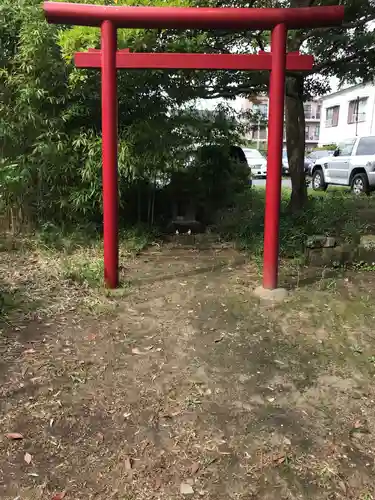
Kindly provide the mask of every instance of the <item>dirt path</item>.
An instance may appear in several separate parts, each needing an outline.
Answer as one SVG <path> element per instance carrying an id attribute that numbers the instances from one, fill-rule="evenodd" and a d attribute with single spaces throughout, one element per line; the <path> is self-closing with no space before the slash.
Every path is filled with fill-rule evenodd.
<path id="1" fill-rule="evenodd" d="M 369 292 L 369 276 L 324 279 L 296 290 L 286 303 L 275 307 L 260 305 L 249 292 L 258 279 L 256 268 L 248 265 L 244 257 L 229 249 L 207 251 L 162 249 L 145 254 L 124 266 L 130 285 L 124 296 L 111 297 L 112 311 L 98 317 L 77 307 L 54 307 L 54 314 L 35 315 L 4 326 L 1 338 L 0 382 L 1 386 L 0 498 L 9 499 L 51 499 L 56 492 L 66 491 L 66 499 L 165 500 L 185 497 L 217 500 L 330 499 L 374 500 L 374 445 L 375 419 L 373 378 L 375 373 L 374 317 L 375 311 Z M 8 432 L 22 432 L 23 440 L 12 441 L 3 436 Z M 25 463 L 25 453 L 31 454 L 31 464 Z M 64 297 L 69 294 L 69 286 L 64 286 Z"/>

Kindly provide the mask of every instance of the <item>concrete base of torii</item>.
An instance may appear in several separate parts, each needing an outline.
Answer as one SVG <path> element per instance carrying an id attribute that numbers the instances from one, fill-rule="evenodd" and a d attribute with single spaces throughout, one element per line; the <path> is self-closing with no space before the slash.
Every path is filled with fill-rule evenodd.
<path id="1" fill-rule="evenodd" d="M 255 296 L 264 301 L 277 303 L 275 302 L 281 302 L 286 299 L 288 295 L 288 291 L 286 289 L 282 288 L 271 289 L 267 289 L 261 286 L 258 286 L 253 292 Z"/>

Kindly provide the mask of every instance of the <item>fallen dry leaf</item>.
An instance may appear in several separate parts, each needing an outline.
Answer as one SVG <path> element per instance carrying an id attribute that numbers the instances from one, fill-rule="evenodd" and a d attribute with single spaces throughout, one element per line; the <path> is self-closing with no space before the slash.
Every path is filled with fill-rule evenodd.
<path id="1" fill-rule="evenodd" d="M 370 434 L 370 432 L 366 421 L 361 422 L 360 420 L 356 420 L 353 425 L 349 432 L 349 435 L 352 436 L 357 433 L 366 434 Z"/>
<path id="2" fill-rule="evenodd" d="M 103 442 L 104 440 L 104 435 L 100 432 L 97 433 L 97 438 L 99 442 Z"/>
<path id="3" fill-rule="evenodd" d="M 198 471 L 200 467 L 200 464 L 198 462 L 194 462 L 191 467 L 191 472 L 192 474 L 196 474 Z"/>
<path id="4" fill-rule="evenodd" d="M 32 460 L 32 455 L 30 453 L 26 452 L 24 456 L 24 461 L 28 464 L 30 464 Z"/>
<path id="5" fill-rule="evenodd" d="M 346 496 L 347 493 L 347 488 L 344 482 L 340 480 L 338 483 L 338 485 L 342 491 Z"/>
<path id="6" fill-rule="evenodd" d="M 142 355 L 143 353 L 137 348 L 133 348 L 132 351 L 132 353 L 138 355 Z"/>
<path id="7" fill-rule="evenodd" d="M 66 493 L 65 491 L 58 493 L 53 496 L 51 500 L 61 500 L 65 497 Z"/>
<path id="8" fill-rule="evenodd" d="M 23 352 L 23 354 L 32 354 L 36 352 L 35 349 L 31 349 L 33 348 L 29 349 L 28 349 Z"/>
<path id="9" fill-rule="evenodd" d="M 194 491 L 191 485 L 187 483 L 181 483 L 180 486 L 180 493 L 183 495 L 193 495 L 194 493 Z"/>
<path id="10" fill-rule="evenodd" d="M 133 463 L 132 459 L 128 456 L 126 456 L 125 459 L 125 469 L 127 470 L 131 470 L 133 467 Z"/>
<path id="11" fill-rule="evenodd" d="M 356 420 L 354 423 L 353 427 L 356 429 L 358 429 L 362 427 L 361 421 L 360 420 Z"/>
<path id="12" fill-rule="evenodd" d="M 285 462 L 286 458 L 286 456 L 285 454 L 281 454 L 279 455 L 275 455 L 273 458 L 274 464 L 275 462 L 278 466 L 279 465 Z"/>
<path id="13" fill-rule="evenodd" d="M 6 436 L 8 439 L 15 440 L 20 440 L 24 438 L 24 436 L 22 434 L 18 433 L 14 432 L 16 433 L 10 433 L 6 434 Z"/>

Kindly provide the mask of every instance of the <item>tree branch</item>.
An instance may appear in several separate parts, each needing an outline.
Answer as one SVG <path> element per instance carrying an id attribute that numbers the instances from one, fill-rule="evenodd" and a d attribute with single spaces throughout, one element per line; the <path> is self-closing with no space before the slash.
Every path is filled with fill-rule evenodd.
<path id="1" fill-rule="evenodd" d="M 358 28 L 364 26 L 374 20 L 374 16 L 369 16 L 364 19 L 360 19 L 356 21 L 349 23 L 345 23 L 333 29 L 340 31 Z M 318 30 L 312 30 L 308 31 L 304 34 L 302 38 L 302 43 L 310 38 L 318 36 L 323 32 L 324 33 L 328 31 L 328 30 L 332 30 L 332 27 L 328 27 L 326 28 L 321 28 Z"/>
<path id="2" fill-rule="evenodd" d="M 265 47 L 263 42 L 261 38 L 263 31 L 260 31 L 260 32 L 254 35 L 253 35 L 257 43 L 260 50 L 263 51 L 265 50 Z"/>
<path id="3" fill-rule="evenodd" d="M 238 87 L 228 88 L 215 88 L 207 89 L 207 87 L 199 87 L 190 89 L 195 93 L 199 94 L 200 98 L 208 99 L 227 98 L 234 98 L 239 95 L 249 95 L 254 93 L 256 87 L 240 86 Z M 262 92 L 257 86 L 256 91 L 257 93 Z M 266 90 L 266 87 L 263 89 Z"/>
<path id="4" fill-rule="evenodd" d="M 354 54 L 349 55 L 340 59 L 333 60 L 329 60 L 324 63 L 319 64 L 314 66 L 312 70 L 308 73 L 309 75 L 314 74 L 321 71 L 325 69 L 331 68 L 337 65 L 348 63 L 353 61 L 360 57 L 375 49 L 375 45 L 371 47 L 366 47 L 365 49 L 359 50 Z"/>

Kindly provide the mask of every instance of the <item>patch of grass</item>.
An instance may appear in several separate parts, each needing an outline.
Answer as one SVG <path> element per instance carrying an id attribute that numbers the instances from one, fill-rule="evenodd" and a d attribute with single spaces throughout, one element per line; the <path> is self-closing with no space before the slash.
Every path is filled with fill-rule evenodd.
<path id="1" fill-rule="evenodd" d="M 72 228 L 68 227 L 60 227 L 50 223 L 45 223 L 36 231 L 34 237 L 30 239 L 32 243 L 36 248 L 54 251 L 61 251 L 65 253 L 70 253 L 79 248 L 84 247 L 91 243 L 95 242 L 98 238 L 98 231 L 96 227 L 92 225 L 81 226 Z"/>
<path id="2" fill-rule="evenodd" d="M 69 258 L 62 263 L 62 274 L 64 278 L 74 281 L 80 284 L 86 284 L 89 286 L 98 286 L 103 282 L 104 266 L 103 258 L 99 258 L 92 260 L 78 253 L 78 256 Z"/>
<path id="3" fill-rule="evenodd" d="M 82 305 L 96 316 L 102 316 L 113 311 L 116 306 L 116 300 L 129 294 L 129 282 L 121 283 L 121 288 L 115 291 L 104 290 L 104 273 L 103 246 L 101 235 L 90 228 L 80 228 L 70 232 L 46 224 L 38 232 L 16 235 L 4 234 L 0 256 L 0 269 L 2 278 L 0 282 L 0 316 L 10 321 L 15 318 L 42 317 L 56 308 L 63 310 L 62 301 L 68 309 L 77 305 Z M 120 266 L 126 267 L 126 262 L 154 241 L 155 235 L 141 228 L 121 232 L 119 244 Z"/>
<path id="4" fill-rule="evenodd" d="M 36 231 L 14 235 L 9 233 L 2 234 L 0 245 L 0 251 L 25 250 L 55 252 L 61 252 L 65 254 L 70 254 L 80 249 L 90 246 L 100 245 L 103 238 L 102 231 L 98 226 L 88 225 L 72 227 L 58 226 L 52 223 L 44 223 Z M 156 230 L 152 230 L 148 227 L 139 226 L 129 229 L 120 229 L 119 234 L 119 243 L 123 250 L 136 253 L 143 250 L 157 238 L 158 234 Z"/>
<path id="5" fill-rule="evenodd" d="M 26 286 L 17 282 L 9 283 L 3 280 L 0 284 L 0 319 L 8 319 L 15 313 L 28 313 L 34 311 L 40 311 L 43 307 L 43 300 L 41 296 L 33 293 L 32 286 Z"/>
<path id="6" fill-rule="evenodd" d="M 103 284 L 104 269 L 103 250 L 102 242 L 98 240 L 90 246 L 82 247 L 65 257 L 62 262 L 62 274 L 65 279 L 69 279 L 78 283 L 87 285 L 91 287 L 97 287 Z M 132 254 L 138 254 L 152 243 L 153 239 L 153 234 L 145 231 L 140 228 L 120 232 L 119 245 L 120 263 Z M 128 288 L 128 283 L 125 283 L 125 288 Z"/>
<path id="7" fill-rule="evenodd" d="M 47 262 L 53 262 L 56 276 L 71 280 L 77 283 L 92 286 L 100 286 L 103 282 L 104 268 L 102 235 L 95 227 L 91 226 L 74 228 L 60 228 L 51 223 L 42 225 L 36 232 L 13 235 L 9 233 L 3 235 L 0 247 L 0 252 L 9 253 L 22 251 L 26 254 L 32 253 L 37 258 Z M 121 231 L 119 235 L 119 245 L 120 263 L 131 255 L 140 253 L 156 240 L 157 233 L 142 227 L 138 227 Z M 10 301 L 10 295 L 4 293 L 1 300 L 4 304 Z"/>
<path id="8" fill-rule="evenodd" d="M 5 286 L 0 286 L 0 316 L 6 317 L 10 311 L 15 309 L 20 306 L 21 299 L 16 291 L 8 290 L 10 289 L 3 287 Z"/>
<path id="9" fill-rule="evenodd" d="M 304 210 L 296 214 L 290 213 L 288 206 L 290 195 L 290 190 L 284 189 L 282 193 L 280 223 L 280 250 L 282 257 L 295 257 L 301 255 L 308 236 L 319 234 L 338 236 L 347 241 L 359 240 L 360 235 L 375 229 L 375 198 L 354 197 L 353 195 L 342 190 L 335 190 L 317 195 L 310 195 L 308 203 Z M 263 250 L 265 196 L 265 190 L 255 188 L 238 196 L 235 206 L 231 209 L 221 213 L 218 220 L 216 229 L 222 237 L 237 240 L 241 248 L 247 249 L 256 255 L 261 255 Z"/>
<path id="10" fill-rule="evenodd" d="M 128 252 L 138 253 L 145 249 L 157 239 L 158 235 L 157 231 L 153 231 L 148 228 L 138 227 L 120 231 L 120 248 Z"/>

